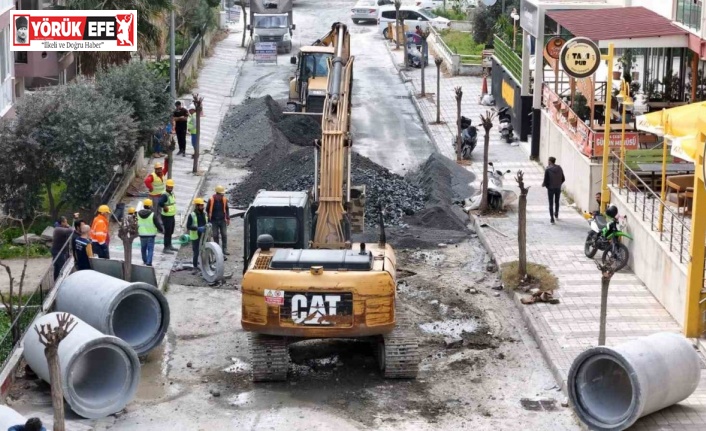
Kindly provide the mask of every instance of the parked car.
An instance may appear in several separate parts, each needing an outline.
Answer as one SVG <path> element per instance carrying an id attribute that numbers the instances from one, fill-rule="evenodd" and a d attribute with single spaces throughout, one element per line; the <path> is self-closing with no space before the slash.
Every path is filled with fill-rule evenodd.
<path id="1" fill-rule="evenodd" d="M 446 0 L 446 7 L 449 8 L 455 7 L 459 7 L 464 10 L 477 7 L 477 0 Z M 439 8 L 443 8 L 444 4 L 444 0 L 417 0 L 415 4 L 420 8 L 433 10 Z"/>
<path id="2" fill-rule="evenodd" d="M 403 23 L 410 31 L 414 31 L 417 25 L 424 30 L 429 24 L 439 30 L 448 28 L 450 25 L 450 20 L 436 15 L 431 11 L 415 6 L 403 5 L 399 10 L 406 13 L 406 18 Z M 388 23 L 395 23 L 396 19 L 396 11 L 394 7 L 385 7 L 380 10 L 378 21 L 379 30 L 386 39 L 388 38 Z"/>
<path id="3" fill-rule="evenodd" d="M 362 21 L 375 21 L 377 20 L 380 7 L 394 4 L 393 0 L 359 0 L 351 10 L 351 16 L 353 23 L 357 24 Z"/>

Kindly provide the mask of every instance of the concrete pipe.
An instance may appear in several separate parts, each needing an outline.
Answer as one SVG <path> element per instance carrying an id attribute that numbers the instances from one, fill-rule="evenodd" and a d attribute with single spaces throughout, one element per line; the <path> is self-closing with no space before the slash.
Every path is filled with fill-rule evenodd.
<path id="1" fill-rule="evenodd" d="M 74 316 L 77 324 L 70 334 L 60 343 L 58 351 L 63 391 L 65 400 L 76 414 L 89 419 L 99 419 L 120 411 L 130 402 L 136 393 L 140 377 L 140 363 L 137 355 L 127 343 L 119 338 L 101 333 L 90 325 Z M 29 330 L 24 340 L 24 357 L 27 363 L 38 376 L 46 382 L 50 383 L 49 369 L 45 355 L 45 347 L 40 343 L 39 336 L 34 330 Z M 48 324 L 55 328 L 57 324 L 57 316 L 62 313 L 52 313 L 43 316 L 36 321 L 36 325 Z"/>
<path id="2" fill-rule="evenodd" d="M 91 270 L 77 271 L 65 279 L 59 288 L 56 301 L 56 311 L 67 312 L 76 316 L 103 333 L 116 336 L 127 342 L 142 357 L 160 344 L 168 329 L 170 314 L 168 302 L 162 293 L 155 287 L 146 283 L 138 282 L 132 283 Z"/>
<path id="3" fill-rule="evenodd" d="M 700 379 L 700 360 L 694 348 L 685 337 L 672 333 L 657 333 L 613 347 L 595 347 L 581 353 L 574 361 L 569 371 L 568 382 L 569 397 L 578 417 L 593 430 L 625 430 L 640 418 L 684 400 L 696 390 Z"/>
<path id="4" fill-rule="evenodd" d="M 6 431 L 11 427 L 17 425 L 23 425 L 26 423 L 27 419 L 17 412 L 11 408 L 4 405 L 0 405 L 0 431 Z"/>
<path id="5" fill-rule="evenodd" d="M 215 283 L 222 280 L 224 276 L 224 255 L 220 245 L 214 242 L 206 242 L 201 255 L 199 256 L 199 260 L 202 276 L 207 283 Z"/>

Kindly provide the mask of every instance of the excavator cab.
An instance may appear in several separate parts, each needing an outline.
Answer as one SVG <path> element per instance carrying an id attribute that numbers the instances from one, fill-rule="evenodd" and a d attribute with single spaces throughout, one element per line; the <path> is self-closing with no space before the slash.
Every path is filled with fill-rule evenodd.
<path id="1" fill-rule="evenodd" d="M 328 60 L 334 56 L 334 48 L 323 46 L 311 46 L 309 47 L 302 47 L 297 57 L 292 57 L 292 63 L 297 65 L 295 75 L 290 81 L 290 91 L 288 105 L 294 108 L 294 112 L 321 113 L 323 109 L 328 80 Z"/>

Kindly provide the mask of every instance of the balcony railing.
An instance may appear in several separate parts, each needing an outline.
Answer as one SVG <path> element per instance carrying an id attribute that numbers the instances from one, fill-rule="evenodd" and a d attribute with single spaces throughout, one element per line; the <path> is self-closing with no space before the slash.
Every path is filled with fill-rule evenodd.
<path id="1" fill-rule="evenodd" d="M 496 35 L 494 35 L 494 55 L 515 79 L 518 83 L 522 81 L 522 60 L 503 40 Z"/>

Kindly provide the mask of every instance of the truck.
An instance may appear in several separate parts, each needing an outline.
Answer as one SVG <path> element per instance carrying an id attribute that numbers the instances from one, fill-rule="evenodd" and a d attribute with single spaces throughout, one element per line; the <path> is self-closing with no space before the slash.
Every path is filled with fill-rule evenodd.
<path id="1" fill-rule="evenodd" d="M 402 379 L 416 379 L 421 358 L 417 339 L 412 326 L 400 314 L 396 292 L 396 262 L 394 250 L 386 241 L 380 214 L 380 235 L 377 243 L 353 242 L 351 235 L 351 226 L 355 211 L 351 182 L 351 154 L 353 142 L 350 131 L 351 95 L 354 57 L 344 55 L 350 39 L 346 24 L 334 23 L 330 47 L 335 51 L 327 60 L 327 84 L 322 113 L 322 137 L 315 142 L 314 187 L 308 191 L 259 191 L 244 217 L 244 233 L 241 326 L 248 333 L 252 379 L 257 382 L 286 380 L 290 364 L 289 345 L 303 340 L 336 338 L 353 339 L 371 343 L 376 349 L 379 366 L 385 378 Z"/>
<path id="2" fill-rule="evenodd" d="M 277 45 L 277 51 L 280 52 L 290 53 L 292 49 L 292 32 L 297 27 L 293 23 L 293 0 L 251 0 L 250 5 L 250 12 L 249 23 L 246 30 L 250 33 L 252 52 L 255 52 L 256 44 L 262 42 L 275 42 Z"/>

